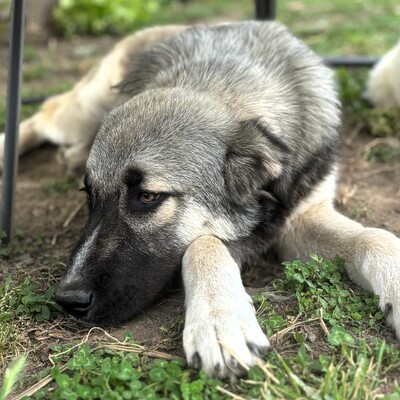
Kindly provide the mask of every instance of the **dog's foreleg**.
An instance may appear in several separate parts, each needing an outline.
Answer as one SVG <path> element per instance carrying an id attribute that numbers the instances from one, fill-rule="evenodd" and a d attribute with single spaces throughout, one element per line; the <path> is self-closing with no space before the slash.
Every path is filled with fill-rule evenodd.
<path id="1" fill-rule="evenodd" d="M 367 228 L 337 212 L 334 208 L 331 200 L 327 199 L 319 202 L 305 201 L 293 215 L 289 225 L 279 240 L 280 254 L 284 259 L 307 259 L 312 252 L 326 258 L 341 257 L 345 262 L 346 268 L 351 279 L 364 288 L 380 296 L 380 308 L 386 313 L 389 324 L 393 326 L 398 337 L 400 337 L 400 239 L 385 230 L 374 228 Z M 319 196 L 311 196 L 311 200 L 317 200 Z"/>
<path id="2" fill-rule="evenodd" d="M 189 363 L 196 368 L 201 368 L 209 375 L 221 378 L 229 377 L 232 379 L 243 374 L 249 367 L 258 363 L 261 356 L 265 355 L 269 347 L 269 342 L 258 324 L 251 299 L 246 293 L 241 280 L 239 267 L 230 254 L 228 250 L 220 240 L 211 236 L 203 236 L 194 241 L 187 250 L 183 258 L 182 270 L 186 300 L 186 319 L 183 337 L 184 349 Z"/>

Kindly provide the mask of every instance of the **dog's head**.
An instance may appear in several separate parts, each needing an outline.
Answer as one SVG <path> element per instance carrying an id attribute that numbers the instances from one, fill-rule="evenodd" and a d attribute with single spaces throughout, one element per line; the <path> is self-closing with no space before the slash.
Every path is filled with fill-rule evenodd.
<path id="1" fill-rule="evenodd" d="M 220 106 L 216 100 L 199 94 L 186 93 L 176 88 L 166 91 L 154 91 L 138 95 L 113 111 L 106 118 L 93 144 L 87 164 L 84 189 L 88 199 L 89 217 L 81 238 L 72 254 L 69 270 L 60 285 L 55 299 L 70 313 L 88 323 L 99 324 L 113 324 L 127 320 L 151 304 L 167 285 L 179 272 L 182 258 L 188 245 L 202 235 L 214 235 L 228 243 L 247 236 L 259 223 L 261 213 L 267 212 L 266 202 L 276 203 L 277 199 L 260 191 L 267 181 L 276 181 L 282 173 L 282 164 L 275 156 L 274 144 L 251 122 L 242 123 L 235 121 L 228 108 Z"/>

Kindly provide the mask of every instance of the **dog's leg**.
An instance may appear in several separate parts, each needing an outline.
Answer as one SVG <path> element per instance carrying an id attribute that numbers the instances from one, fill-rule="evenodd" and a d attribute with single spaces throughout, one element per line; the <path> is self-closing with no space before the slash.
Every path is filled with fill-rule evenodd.
<path id="1" fill-rule="evenodd" d="M 175 36 L 188 27 L 182 26 L 165 26 L 146 29 L 138 32 L 117 43 L 111 52 L 103 58 L 99 65 L 88 72 L 74 87 L 71 91 L 50 98 L 44 102 L 39 112 L 27 120 L 22 122 L 20 126 L 19 144 L 18 153 L 21 155 L 45 142 L 49 142 L 63 147 L 60 159 L 67 168 L 72 170 L 83 166 L 87 158 L 90 148 L 101 122 L 106 114 L 124 100 L 113 86 L 120 83 L 127 72 L 136 53 L 146 50 L 156 43 Z M 5 137 L 4 133 L 0 133 L 0 172 L 3 165 L 4 143 Z"/>
<path id="2" fill-rule="evenodd" d="M 18 152 L 18 156 L 24 153 L 30 149 L 40 145 L 45 141 L 45 138 L 37 132 L 36 126 L 38 118 L 38 113 L 32 117 L 24 121 L 20 125 L 19 139 Z M 5 134 L 0 132 L 0 172 L 3 166 L 4 154 Z"/>
<path id="3" fill-rule="evenodd" d="M 331 176 L 307 199 L 302 203 L 292 217 L 286 229 L 279 240 L 280 256 L 285 259 L 307 259 L 310 254 L 314 253 L 325 258 L 331 258 L 338 256 L 344 259 L 348 273 L 352 280 L 367 290 L 380 296 L 380 308 L 386 313 L 389 324 L 394 327 L 396 334 L 400 339 L 400 239 L 385 230 L 374 228 L 367 228 L 356 222 L 342 215 L 335 210 L 332 203 L 332 182 L 333 176 Z"/>
<path id="4" fill-rule="evenodd" d="M 20 156 L 40 145 L 47 142 L 63 146 L 67 146 L 69 150 L 73 148 L 82 149 L 83 155 L 78 157 L 74 154 L 74 160 L 79 159 L 79 165 L 76 163 L 72 165 L 73 168 L 82 166 L 86 160 L 91 143 L 100 120 L 94 121 L 89 119 L 81 109 L 74 103 L 75 91 L 71 91 L 60 95 L 54 96 L 45 101 L 40 110 L 35 114 L 20 124 L 18 147 L 18 155 Z M 0 132 L 0 171 L 3 165 L 5 134 Z M 66 157 L 66 167 L 71 167 L 69 161 Z M 88 123 L 91 122 L 91 131 Z"/>
<path id="5" fill-rule="evenodd" d="M 221 378 L 239 376 L 251 366 L 257 364 L 262 356 L 268 351 L 269 343 L 258 324 L 251 298 L 247 294 L 242 284 L 239 267 L 230 254 L 228 250 L 220 240 L 211 236 L 203 236 L 193 242 L 186 251 L 183 259 L 182 270 L 186 299 L 186 319 L 183 337 L 184 349 L 189 363 L 195 367 L 203 369 L 207 374 Z"/>

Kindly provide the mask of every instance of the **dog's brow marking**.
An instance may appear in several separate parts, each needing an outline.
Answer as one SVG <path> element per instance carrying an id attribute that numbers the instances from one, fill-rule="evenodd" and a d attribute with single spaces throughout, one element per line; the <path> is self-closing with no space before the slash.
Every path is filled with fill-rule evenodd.
<path id="1" fill-rule="evenodd" d="M 157 226 L 161 226 L 165 224 L 166 224 L 172 220 L 176 212 L 177 208 L 177 203 L 175 199 L 171 198 L 169 198 L 162 204 L 158 211 L 155 222 Z"/>
<path id="2" fill-rule="evenodd" d="M 101 224 L 99 224 L 77 252 L 72 263 L 72 266 L 65 279 L 66 283 L 72 282 L 78 275 L 81 268 L 83 267 L 88 256 L 90 254 L 91 248 L 97 237 Z"/>
<path id="3" fill-rule="evenodd" d="M 180 233 L 180 236 L 189 242 L 193 241 L 200 236 L 209 235 L 215 235 L 224 240 L 235 240 L 237 237 L 237 229 L 227 218 L 221 217 L 212 217 L 206 209 L 198 205 L 191 205 L 185 210 L 178 228 Z"/>

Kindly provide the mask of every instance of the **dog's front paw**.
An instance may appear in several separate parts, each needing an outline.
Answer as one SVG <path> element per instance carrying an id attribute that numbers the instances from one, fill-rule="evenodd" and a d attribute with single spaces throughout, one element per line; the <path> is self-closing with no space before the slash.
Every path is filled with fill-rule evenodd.
<path id="1" fill-rule="evenodd" d="M 188 362 L 194 368 L 203 370 L 209 375 L 223 379 L 228 377 L 232 380 L 245 374 L 250 367 L 258 364 L 268 351 L 270 346 L 269 342 L 258 324 L 250 298 L 245 293 L 242 299 L 232 298 L 228 302 L 224 299 L 213 299 L 212 305 L 205 299 L 187 309 L 185 328 L 183 334 L 183 343 Z"/>
<path id="2" fill-rule="evenodd" d="M 374 293 L 380 296 L 379 304 L 381 309 L 385 314 L 388 323 L 395 331 L 398 338 L 400 339 L 400 239 L 388 232 L 380 229 L 372 228 L 366 228 L 361 236 L 358 246 L 361 251 L 363 260 L 361 269 L 362 275 L 369 284 L 361 285 L 367 288 L 370 287 Z"/>
<path id="3" fill-rule="evenodd" d="M 381 269 L 381 276 L 385 275 L 385 278 L 379 283 L 380 287 L 380 299 L 379 304 L 381 309 L 384 313 L 386 318 L 387 324 L 394 329 L 397 337 L 400 341 L 400 240 L 397 238 L 398 246 L 396 256 L 387 255 L 386 258 L 382 258 L 380 265 Z M 381 279 L 378 276 L 378 281 Z M 392 250 L 396 250 L 393 247 Z"/>

